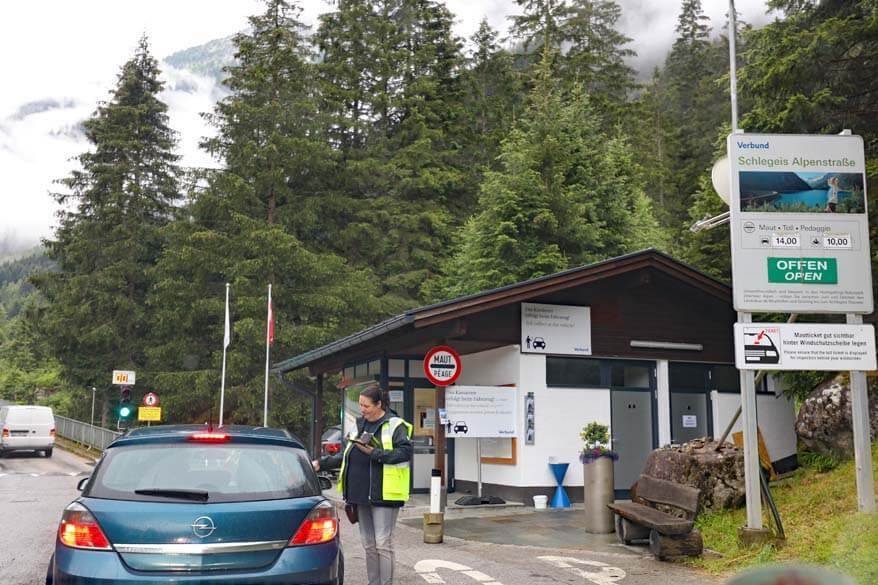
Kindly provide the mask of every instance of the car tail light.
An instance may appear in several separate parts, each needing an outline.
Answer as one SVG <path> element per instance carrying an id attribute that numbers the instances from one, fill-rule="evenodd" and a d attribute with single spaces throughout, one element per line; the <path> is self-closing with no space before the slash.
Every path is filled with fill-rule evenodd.
<path id="1" fill-rule="evenodd" d="M 198 442 L 218 443 L 227 441 L 231 438 L 226 432 L 198 432 L 190 435 L 189 439 Z"/>
<path id="2" fill-rule="evenodd" d="M 336 536 L 338 528 L 338 520 L 334 506 L 329 501 L 324 501 L 311 510 L 293 537 L 289 542 L 289 546 L 296 546 L 318 544 L 332 541 Z"/>
<path id="3" fill-rule="evenodd" d="M 65 509 L 59 529 L 59 539 L 65 546 L 82 549 L 103 550 L 112 550 L 108 540 L 102 531 L 94 517 L 88 509 L 78 503 L 74 502 Z"/>
<path id="4" fill-rule="evenodd" d="M 3 428 L 2 431 L 2 438 L 8 438 L 10 437 L 10 433 L 8 428 Z"/>
<path id="5" fill-rule="evenodd" d="M 49 433 L 52 438 L 55 438 L 56 432 L 57 431 L 53 428 L 52 428 Z"/>
<path id="6" fill-rule="evenodd" d="M 338 453 L 341 449 L 341 443 L 329 442 L 323 444 L 324 449 L 326 453 L 332 455 Z"/>

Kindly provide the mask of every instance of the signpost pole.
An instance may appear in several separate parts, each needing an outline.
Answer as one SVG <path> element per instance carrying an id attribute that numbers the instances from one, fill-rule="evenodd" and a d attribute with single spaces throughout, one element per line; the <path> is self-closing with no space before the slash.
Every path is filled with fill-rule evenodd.
<path id="1" fill-rule="evenodd" d="M 873 473 L 871 458 L 871 449 L 869 411 L 866 377 L 864 371 L 850 371 L 850 379 L 853 435 L 859 511 L 867 513 L 876 513 L 876 508 Z M 862 316 L 858 314 L 847 314 L 847 324 L 862 324 Z"/>
<path id="2" fill-rule="evenodd" d="M 755 376 L 753 370 L 740 370 L 742 422 L 744 453 L 745 491 L 747 515 L 747 528 L 753 530 L 762 530 L 762 513 L 760 496 L 758 447 L 755 382 Z M 738 312 L 738 323 L 749 323 L 753 321 L 750 313 Z"/>
<path id="3" fill-rule="evenodd" d="M 93 386 L 92 389 L 93 393 L 93 397 L 91 411 L 91 416 L 92 438 L 92 444 L 89 448 L 94 445 L 95 441 L 95 434 L 94 417 L 95 405 L 96 387 Z"/>
<path id="4" fill-rule="evenodd" d="M 481 501 L 482 495 L 482 467 L 481 444 L 481 439 L 479 438 L 476 443 L 477 451 L 477 496 Z"/>

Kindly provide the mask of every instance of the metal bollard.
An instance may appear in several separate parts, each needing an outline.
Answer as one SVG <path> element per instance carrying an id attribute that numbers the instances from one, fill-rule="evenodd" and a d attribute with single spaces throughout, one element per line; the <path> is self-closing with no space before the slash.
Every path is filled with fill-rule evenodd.
<path id="1" fill-rule="evenodd" d="M 442 500 L 441 479 L 441 471 L 438 469 L 433 469 L 431 473 L 430 498 L 430 512 L 424 514 L 423 526 L 424 542 L 434 544 L 443 542 L 444 524 L 444 515 L 441 511 Z"/>

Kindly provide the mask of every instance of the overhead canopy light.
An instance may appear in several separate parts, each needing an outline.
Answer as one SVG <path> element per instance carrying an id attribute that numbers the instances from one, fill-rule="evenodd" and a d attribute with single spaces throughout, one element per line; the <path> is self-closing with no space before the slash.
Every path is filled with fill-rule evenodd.
<path id="1" fill-rule="evenodd" d="M 703 351 L 703 344 L 658 341 L 638 340 L 630 340 L 630 347 L 634 348 L 657 349 L 692 351 Z"/>

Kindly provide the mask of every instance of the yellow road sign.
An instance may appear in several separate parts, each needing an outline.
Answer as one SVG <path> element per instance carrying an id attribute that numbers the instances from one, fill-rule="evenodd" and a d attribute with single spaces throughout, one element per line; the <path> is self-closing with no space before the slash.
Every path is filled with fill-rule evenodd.
<path id="1" fill-rule="evenodd" d="M 161 421 L 161 407 L 138 407 L 138 421 Z"/>

